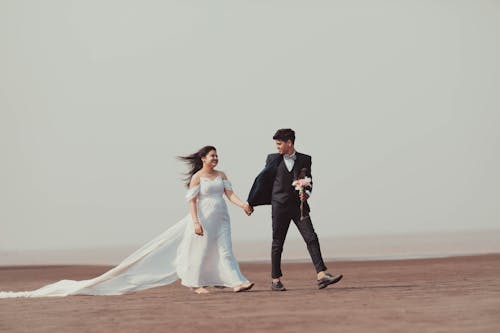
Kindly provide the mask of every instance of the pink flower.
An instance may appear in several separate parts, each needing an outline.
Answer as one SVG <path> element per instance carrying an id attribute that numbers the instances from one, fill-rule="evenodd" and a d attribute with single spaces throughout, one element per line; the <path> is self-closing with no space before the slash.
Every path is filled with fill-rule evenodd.
<path id="1" fill-rule="evenodd" d="M 297 191 L 304 191 L 304 189 L 308 187 L 312 187 L 311 180 L 312 182 L 312 179 L 308 177 L 304 177 L 306 178 L 296 180 L 292 183 L 292 187 L 293 185 Z"/>

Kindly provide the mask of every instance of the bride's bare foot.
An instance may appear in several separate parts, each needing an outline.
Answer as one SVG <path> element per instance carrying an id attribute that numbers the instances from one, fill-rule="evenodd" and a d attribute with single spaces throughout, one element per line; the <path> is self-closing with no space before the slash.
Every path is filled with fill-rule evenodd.
<path id="1" fill-rule="evenodd" d="M 247 291 L 251 289 L 254 285 L 254 284 L 255 283 L 251 282 L 247 284 L 243 284 L 239 286 L 234 288 L 234 292 L 238 292 Z"/>
<path id="2" fill-rule="evenodd" d="M 202 287 L 198 288 L 193 288 L 194 292 L 198 294 L 208 294 L 209 292 L 206 288 Z"/>

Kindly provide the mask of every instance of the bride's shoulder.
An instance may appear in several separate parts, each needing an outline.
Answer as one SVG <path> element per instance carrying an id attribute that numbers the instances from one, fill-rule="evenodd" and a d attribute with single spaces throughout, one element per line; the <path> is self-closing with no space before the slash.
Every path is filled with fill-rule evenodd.
<path id="1" fill-rule="evenodd" d="M 227 180 L 228 179 L 226 173 L 223 171 L 217 170 L 218 174 L 223 180 Z"/>
<path id="2" fill-rule="evenodd" d="M 189 183 L 189 188 L 191 188 L 200 184 L 200 172 L 196 172 L 191 178 L 190 185 Z"/>

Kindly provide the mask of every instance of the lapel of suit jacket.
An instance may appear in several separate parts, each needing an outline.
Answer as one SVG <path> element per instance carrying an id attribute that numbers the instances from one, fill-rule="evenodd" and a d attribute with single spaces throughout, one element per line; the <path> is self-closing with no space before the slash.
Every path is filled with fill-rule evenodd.
<path id="1" fill-rule="evenodd" d="M 275 158 L 269 163 L 268 168 L 274 172 L 276 171 L 281 161 L 280 158 L 282 159 L 282 156 L 280 154 L 276 154 Z"/>

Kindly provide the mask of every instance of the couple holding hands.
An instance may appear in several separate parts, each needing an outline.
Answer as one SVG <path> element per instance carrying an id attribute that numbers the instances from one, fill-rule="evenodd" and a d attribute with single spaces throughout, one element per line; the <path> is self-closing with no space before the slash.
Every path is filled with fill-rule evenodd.
<path id="1" fill-rule="evenodd" d="M 257 175 L 246 202 L 242 202 L 233 191 L 231 184 L 224 172 L 215 169 L 218 163 L 218 155 L 215 147 L 205 146 L 196 153 L 179 158 L 188 164 L 190 168 L 186 179 L 188 188 L 186 199 L 189 203 L 190 213 L 180 221 L 130 255 L 114 268 L 95 278 L 81 281 L 63 280 L 32 291 L 12 292 L 0 292 L 0 298 L 82 295 L 119 295 L 168 284 L 180 279 L 182 284 L 200 294 L 209 293 L 208 287 L 230 287 L 236 292 L 249 291 L 254 285 L 241 272 L 232 250 L 230 219 L 224 195 L 234 204 L 242 208 L 247 215 L 251 215 L 256 205 L 272 205 L 271 289 L 275 291 L 287 290 L 282 282 L 281 257 L 284 243 L 291 220 L 295 223 L 306 244 L 317 274 L 317 287 L 322 289 L 341 280 L 343 276 L 328 273 L 321 254 L 320 245 L 309 215 L 310 208 L 307 201 L 312 191 L 311 172 L 311 157 L 296 151 L 294 147 L 296 133 L 291 129 L 280 129 L 273 135 L 278 152 L 267 156 L 265 168 Z M 302 187 L 297 183 L 297 179 L 307 179 Z"/>

